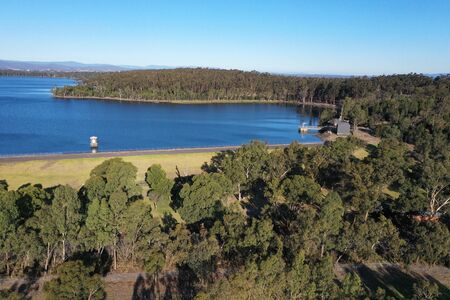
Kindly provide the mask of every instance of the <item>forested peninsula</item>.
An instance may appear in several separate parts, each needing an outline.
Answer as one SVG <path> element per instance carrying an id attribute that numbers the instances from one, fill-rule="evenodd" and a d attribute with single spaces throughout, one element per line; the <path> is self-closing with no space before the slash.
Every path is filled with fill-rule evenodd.
<path id="1" fill-rule="evenodd" d="M 369 77 L 329 78 L 323 77 L 306 77 L 277 75 L 266 73 L 214 69 L 192 68 L 181 68 L 165 70 L 145 70 L 92 74 L 83 78 L 82 83 L 77 86 L 69 86 L 53 89 L 54 97 L 69 98 L 88 98 L 135 101 L 199 103 L 204 102 L 243 102 L 247 101 L 256 102 L 286 102 L 304 104 L 334 105 L 342 103 L 345 98 L 358 99 L 388 99 L 398 96 L 433 96 L 443 92 L 441 88 L 449 85 L 449 77 L 443 77 L 433 78 L 419 74 L 415 74 Z"/>

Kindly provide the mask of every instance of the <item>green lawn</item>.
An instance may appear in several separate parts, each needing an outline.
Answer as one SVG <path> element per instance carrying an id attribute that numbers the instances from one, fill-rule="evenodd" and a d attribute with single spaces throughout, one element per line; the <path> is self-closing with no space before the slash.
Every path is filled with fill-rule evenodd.
<path id="1" fill-rule="evenodd" d="M 79 188 L 89 176 L 90 171 L 108 158 L 78 158 L 76 159 L 44 160 L 37 160 L 21 162 L 4 163 L 0 163 L 0 179 L 6 179 L 11 189 L 15 189 L 23 184 L 30 183 L 34 184 L 39 183 L 46 187 L 53 186 L 59 184 L 69 184 L 75 188 Z M 161 165 L 167 173 L 169 177 L 176 177 L 176 167 L 183 175 L 200 173 L 203 162 L 209 162 L 211 158 L 215 153 L 210 152 L 207 153 L 160 154 L 122 157 L 124 161 L 132 162 L 138 169 L 138 182 L 144 184 L 144 175 L 148 167 L 153 164 L 157 163 Z"/>

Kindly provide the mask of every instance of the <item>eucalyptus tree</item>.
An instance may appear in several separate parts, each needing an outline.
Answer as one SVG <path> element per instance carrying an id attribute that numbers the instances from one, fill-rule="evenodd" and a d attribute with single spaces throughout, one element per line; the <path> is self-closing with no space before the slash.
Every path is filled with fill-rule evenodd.
<path id="1" fill-rule="evenodd" d="M 315 226 L 317 225 L 320 242 L 320 256 L 322 259 L 326 251 L 335 248 L 336 237 L 337 237 L 343 224 L 344 208 L 342 201 L 338 194 L 335 192 L 330 192 L 324 199 L 321 204 L 319 209 L 317 222 Z"/>
<path id="2" fill-rule="evenodd" d="M 366 290 L 364 288 L 360 277 L 354 272 L 350 272 L 345 275 L 341 283 L 341 289 L 339 294 L 340 294 L 341 299 L 355 300 L 360 299 L 367 295 L 368 294 Z"/>
<path id="3" fill-rule="evenodd" d="M 191 233 L 191 249 L 190 253 L 183 262 L 183 264 L 187 265 L 195 274 L 199 280 L 201 285 L 205 285 L 209 280 L 210 282 L 214 275 L 217 268 L 218 257 L 220 257 L 220 248 L 217 240 L 215 236 L 209 234 L 203 227 L 199 233 Z"/>
<path id="4" fill-rule="evenodd" d="M 424 279 L 423 279 L 413 284 L 413 294 L 411 299 L 414 300 L 435 300 L 440 299 L 441 293 L 440 293 L 438 284 L 429 281 Z"/>
<path id="5" fill-rule="evenodd" d="M 244 174 L 245 180 L 245 184 L 249 185 L 254 184 L 256 180 L 262 177 L 266 163 L 269 159 L 269 155 L 267 145 L 259 141 L 252 141 L 251 143 L 242 145 L 236 152 L 236 157 L 240 160 L 243 167 Z M 250 186 L 246 188 L 250 188 Z"/>
<path id="6" fill-rule="evenodd" d="M 315 265 L 315 267 L 312 271 L 312 278 L 316 288 L 316 299 L 338 299 L 339 292 L 339 288 L 336 283 L 335 279 L 334 270 L 334 264 L 332 256 L 327 256 L 319 260 Z"/>
<path id="7" fill-rule="evenodd" d="M 212 158 L 210 169 L 217 172 L 222 173 L 232 182 L 233 190 L 237 195 L 240 202 L 244 193 L 249 193 L 252 188 L 256 188 L 257 181 L 263 177 L 264 170 L 269 159 L 269 152 L 266 144 L 258 141 L 253 141 L 248 144 L 246 144 L 234 151 L 226 151 L 219 154 Z"/>
<path id="8" fill-rule="evenodd" d="M 89 204 L 85 221 L 85 225 L 81 231 L 80 237 L 86 250 L 96 250 L 99 254 L 103 253 L 104 249 L 113 243 L 114 237 L 114 230 L 110 222 L 111 216 L 110 217 L 111 212 L 107 201 L 94 198 Z"/>
<path id="9" fill-rule="evenodd" d="M 83 232 L 86 242 L 85 247 L 88 249 L 95 249 L 101 253 L 105 247 L 111 248 L 115 270 L 117 267 L 117 257 L 118 247 L 122 234 L 121 229 L 125 217 L 125 213 L 132 202 L 142 198 L 142 189 L 136 182 L 137 168 L 130 163 L 126 162 L 119 158 L 114 158 L 105 161 L 91 171 L 90 177 L 83 186 L 82 191 L 88 201 L 87 209 L 86 226 Z"/>
<path id="10" fill-rule="evenodd" d="M 300 299 L 311 300 L 316 299 L 316 285 L 312 278 L 312 269 L 308 264 L 305 259 L 305 255 L 304 251 L 299 251 L 295 256 L 292 265 L 290 269 L 286 275 L 286 281 L 287 285 L 286 290 L 286 295 L 288 299 Z"/>
<path id="11" fill-rule="evenodd" d="M 299 208 L 303 205 L 318 204 L 320 203 L 323 197 L 321 191 L 321 186 L 310 178 L 300 175 L 296 175 L 291 178 L 287 178 L 283 181 L 282 185 L 282 189 L 287 203 L 293 207 Z"/>
<path id="12" fill-rule="evenodd" d="M 359 217 L 366 221 L 367 221 L 370 213 L 380 207 L 383 195 L 382 194 L 383 182 L 379 182 L 376 178 L 377 174 L 372 165 L 364 162 L 357 161 L 353 161 L 344 165 L 344 170 L 346 178 L 344 178 L 340 190 L 344 196 L 348 209 L 354 212 L 355 218 Z"/>
<path id="13" fill-rule="evenodd" d="M 27 184 L 22 186 L 17 190 L 21 196 L 17 203 L 20 211 L 21 219 L 24 221 L 29 218 L 32 217 L 35 212 L 40 209 L 43 205 L 51 203 L 51 195 L 49 191 L 43 188 L 43 186 L 39 184 L 31 185 L 32 184 Z"/>
<path id="14" fill-rule="evenodd" d="M 285 262 L 279 253 L 270 256 L 258 262 L 252 261 L 247 261 L 245 265 L 238 269 L 234 272 L 219 279 L 205 289 L 198 295 L 198 299 L 285 299 L 286 281 Z"/>
<path id="15" fill-rule="evenodd" d="M 57 270 L 56 277 L 44 284 L 43 290 L 46 295 L 46 299 L 50 300 L 71 299 L 82 299 L 97 300 L 106 299 L 106 294 L 101 277 L 97 274 L 93 274 L 93 267 L 87 267 L 80 261 L 71 261 L 63 263 Z"/>
<path id="16" fill-rule="evenodd" d="M 170 201 L 171 193 L 172 188 L 174 184 L 173 180 L 167 178 L 166 173 L 162 168 L 161 165 L 155 164 L 149 167 L 145 175 L 145 180 L 149 187 L 148 195 L 150 199 L 154 199 L 157 204 L 160 201 Z"/>
<path id="17" fill-rule="evenodd" d="M 17 229 L 19 225 L 19 211 L 16 202 L 20 197 L 19 193 L 15 191 L 7 191 L 5 188 L 0 191 L 0 236 L 1 234 L 0 243 L 1 267 L 5 270 L 6 274 L 10 275 L 11 267 L 12 262 L 13 264 L 14 254 L 14 242 L 16 234 Z"/>
<path id="18" fill-rule="evenodd" d="M 151 205 L 143 200 L 137 200 L 137 201 L 130 203 L 124 212 L 124 216 L 120 225 L 120 231 L 122 235 L 120 246 L 120 253 L 123 260 L 128 261 L 133 265 L 140 259 L 138 251 L 140 244 L 145 243 L 146 239 L 153 233 L 155 227 L 159 227 L 159 222 L 152 217 L 151 212 Z"/>
<path id="19" fill-rule="evenodd" d="M 369 218 L 367 221 L 357 220 L 351 223 L 345 221 L 343 225 L 342 232 L 336 242 L 335 250 L 340 254 L 337 260 L 339 262 L 344 256 L 350 261 L 358 263 L 368 261 L 377 261 L 381 258 L 389 261 L 396 262 L 401 261 L 406 247 L 406 241 L 400 235 L 399 229 L 393 224 L 391 220 L 383 216 L 376 220 Z"/>
<path id="20" fill-rule="evenodd" d="M 408 240 L 407 249 L 407 262 L 422 262 L 430 264 L 441 264 L 447 262 L 450 258 L 449 248 L 450 246 L 450 231 L 446 225 L 439 222 L 422 222 L 418 223 L 414 223 L 412 227 L 408 230 L 404 230 L 407 235 Z"/>
<path id="21" fill-rule="evenodd" d="M 73 250 L 79 245 L 78 236 L 82 224 L 81 203 L 76 190 L 67 185 L 57 187 L 52 191 L 51 202 L 48 204 L 43 204 L 41 208 L 35 212 L 33 217 L 28 220 L 27 224 L 38 232 L 38 235 L 45 247 L 46 251 L 44 266 L 44 270 L 47 271 L 52 259 L 55 261 L 65 261 L 69 250 Z"/>
<path id="22" fill-rule="evenodd" d="M 355 101 L 351 99 L 347 98 L 344 104 L 344 117 L 348 118 L 353 125 L 354 131 L 358 131 L 358 125 L 366 123 L 368 120 L 368 113 L 367 106 L 364 101 L 358 100 L 360 101 Z"/>
<path id="23" fill-rule="evenodd" d="M 426 158 L 420 165 L 420 174 L 419 183 L 426 193 L 429 213 L 433 216 L 439 216 L 440 214 L 444 214 L 449 211 L 450 205 L 450 158 L 442 160 Z"/>
<path id="24" fill-rule="evenodd" d="M 92 170 L 89 178 L 84 185 L 82 190 L 89 201 L 96 199 L 108 201 L 111 195 L 116 192 L 121 192 L 125 193 L 128 200 L 132 201 L 142 197 L 142 189 L 136 182 L 137 168 L 129 162 L 125 162 L 119 158 L 114 158 L 105 161 Z"/>
<path id="25" fill-rule="evenodd" d="M 222 173 L 228 178 L 229 178 L 233 186 L 233 191 L 237 194 L 237 198 L 240 202 L 242 199 L 242 186 L 246 181 L 244 165 L 241 159 L 238 157 L 236 151 L 225 151 L 219 154 L 212 158 L 212 166 L 214 170 Z"/>
<path id="26" fill-rule="evenodd" d="M 113 257 L 114 269 L 117 269 L 118 253 L 118 249 L 121 237 L 122 237 L 122 223 L 126 222 L 125 217 L 125 213 L 128 207 L 128 200 L 127 196 L 125 192 L 115 192 L 110 195 L 108 203 L 108 211 L 106 221 L 109 226 L 112 230 L 112 247 Z"/>
<path id="27" fill-rule="evenodd" d="M 262 176 L 265 186 L 265 196 L 269 198 L 271 201 L 275 202 L 279 201 L 282 195 L 281 183 L 295 167 L 295 161 L 290 161 L 290 157 L 287 155 L 287 151 L 283 149 L 275 149 L 269 153 L 269 158 L 266 162 L 264 168 L 264 172 Z"/>
<path id="28" fill-rule="evenodd" d="M 61 254 L 62 260 L 63 262 L 66 258 L 67 247 L 73 246 L 77 243 L 77 239 L 80 228 L 82 217 L 80 213 L 81 207 L 81 202 L 77 195 L 77 191 L 67 185 L 65 186 L 60 186 L 55 189 L 53 193 L 53 197 L 50 209 L 51 220 L 55 227 L 55 231 L 59 238 L 61 245 Z"/>
<path id="29" fill-rule="evenodd" d="M 406 144 L 397 139 L 390 138 L 388 139 L 383 139 L 374 150 L 374 154 L 370 156 L 368 162 L 374 167 L 374 179 L 381 184 L 391 185 L 392 183 L 403 184 L 406 176 L 408 176 L 408 169 L 412 167 L 413 162 L 411 158 Z"/>
<path id="30" fill-rule="evenodd" d="M 194 177 L 192 184 L 185 184 L 180 192 L 180 196 L 182 199 L 182 205 L 178 210 L 182 218 L 188 223 L 195 223 L 209 218 L 213 218 L 220 214 L 223 209 L 223 200 L 231 194 L 231 183 L 229 179 L 222 174 L 218 173 L 203 173 Z"/>
<path id="31" fill-rule="evenodd" d="M 35 212 L 34 216 L 28 220 L 27 225 L 32 228 L 38 233 L 39 239 L 46 249 L 44 257 L 43 267 L 45 272 L 48 271 L 51 264 L 55 257 L 55 251 L 57 251 L 60 236 L 54 223 L 48 220 L 52 220 L 51 205 L 44 205 L 42 208 Z"/>

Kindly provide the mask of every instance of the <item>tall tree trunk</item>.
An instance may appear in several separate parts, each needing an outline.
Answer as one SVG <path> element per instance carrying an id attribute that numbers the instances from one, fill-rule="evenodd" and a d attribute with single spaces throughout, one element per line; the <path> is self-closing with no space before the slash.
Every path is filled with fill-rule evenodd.
<path id="1" fill-rule="evenodd" d="M 116 238 L 114 241 L 113 254 L 114 266 L 114 270 L 117 270 L 117 251 L 116 247 L 117 243 Z"/>
<path id="2" fill-rule="evenodd" d="M 238 199 L 240 203 L 242 199 L 241 189 L 240 184 L 238 184 Z"/>
<path id="3" fill-rule="evenodd" d="M 7 275 L 10 275 L 10 268 L 8 260 L 9 260 L 9 256 L 8 253 L 6 253 L 5 258 L 6 265 Z"/>
<path id="4" fill-rule="evenodd" d="M 321 245 L 321 252 L 320 257 L 323 258 L 324 253 L 325 249 L 325 245 L 324 242 L 326 238 L 326 233 L 324 233 L 322 234 Z"/>
<path id="5" fill-rule="evenodd" d="M 88 300 L 92 299 L 92 297 L 96 294 L 99 289 L 100 288 L 97 288 L 91 291 L 90 292 L 88 298 Z"/>
<path id="6" fill-rule="evenodd" d="M 47 243 L 47 256 L 45 261 L 45 265 L 44 268 L 46 274 L 48 270 L 48 267 L 50 259 L 50 243 Z"/>
<path id="7" fill-rule="evenodd" d="M 155 295 L 155 299 L 160 299 L 159 284 L 158 276 L 158 272 L 157 271 L 155 275 L 154 273 L 154 279 Z"/>
<path id="8" fill-rule="evenodd" d="M 62 260 L 64 263 L 66 255 L 65 239 L 63 239 L 62 242 Z"/>

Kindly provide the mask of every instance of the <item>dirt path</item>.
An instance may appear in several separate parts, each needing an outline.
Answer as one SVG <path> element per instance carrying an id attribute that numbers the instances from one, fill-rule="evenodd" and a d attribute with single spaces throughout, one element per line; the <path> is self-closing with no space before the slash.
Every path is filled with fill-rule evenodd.
<path id="1" fill-rule="evenodd" d="M 335 271 L 339 278 L 343 278 L 346 273 L 351 272 L 356 272 L 360 277 L 364 285 L 373 291 L 380 287 L 386 290 L 388 296 L 396 297 L 394 299 L 410 299 L 413 294 L 413 285 L 420 280 L 426 280 L 436 284 L 441 295 L 439 299 L 450 299 L 450 267 L 416 264 L 405 266 L 389 263 L 368 263 L 366 264 L 340 264 L 335 267 Z"/>
<path id="2" fill-rule="evenodd" d="M 382 287 L 386 289 L 390 295 L 394 295 L 401 299 L 409 299 L 413 283 L 420 279 L 426 279 L 439 285 L 441 294 L 444 298 L 450 296 L 450 291 L 448 287 L 450 284 L 450 269 L 442 266 L 432 266 L 415 264 L 408 267 L 402 267 L 396 264 L 384 263 L 370 263 L 368 264 L 339 264 L 335 266 L 335 271 L 341 280 L 348 271 L 357 272 L 361 277 L 364 285 L 374 290 L 378 287 Z M 138 285 L 139 280 L 145 279 L 145 272 L 126 272 L 122 273 L 111 273 L 104 277 L 105 288 L 108 295 L 108 299 L 131 299 Z M 24 291 L 33 299 L 44 299 L 45 295 L 42 291 L 43 284 L 55 277 L 51 275 L 34 280 L 19 278 L 0 278 L 0 289 L 6 289 L 10 288 Z"/>

